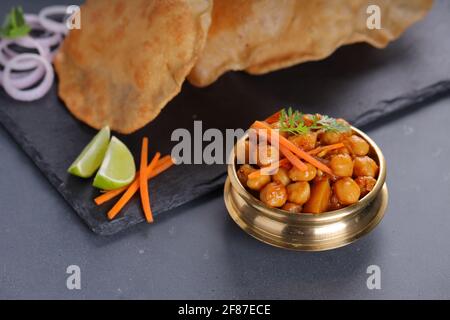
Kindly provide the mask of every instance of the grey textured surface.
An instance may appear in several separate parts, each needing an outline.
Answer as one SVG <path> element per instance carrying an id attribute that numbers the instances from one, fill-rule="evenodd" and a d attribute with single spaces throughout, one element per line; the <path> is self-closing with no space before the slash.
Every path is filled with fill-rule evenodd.
<path id="1" fill-rule="evenodd" d="M 269 247 L 248 236 L 237 227 L 228 216 L 224 206 L 221 192 L 214 193 L 161 217 L 153 226 L 142 225 L 121 234 L 108 238 L 96 236 L 86 227 L 40 172 L 1 128 L 0 131 L 0 298 L 236 298 L 344 298 L 420 298 L 450 298 L 450 226 L 449 201 L 450 187 L 449 144 L 450 96 L 419 109 L 401 118 L 395 117 L 367 131 L 383 149 L 388 162 L 389 208 L 383 221 L 372 233 L 354 244 L 333 251 L 317 253 L 299 253 Z M 80 265 L 82 287 L 81 291 L 68 291 L 65 286 L 67 265 Z M 373 263 L 381 267 L 381 290 L 366 289 L 367 267 Z"/>
<path id="2" fill-rule="evenodd" d="M 450 1 L 438 0 L 430 15 L 410 29 L 399 39 L 382 51 L 363 44 L 348 46 L 340 49 L 326 60 L 303 64 L 261 76 L 250 76 L 244 73 L 228 73 L 210 87 L 201 89 L 185 84 L 181 93 L 168 104 L 157 119 L 132 135 L 120 136 L 138 159 L 142 136 L 149 136 L 151 153 L 157 149 L 165 155 L 175 143 L 170 141 L 171 134 L 175 128 L 193 129 L 193 119 L 203 120 L 203 129 L 247 128 L 256 117 L 264 117 L 284 106 L 295 106 L 306 112 L 317 112 L 343 117 L 358 125 L 365 124 L 400 109 L 407 110 L 450 88 L 449 72 L 450 66 L 450 41 L 445 41 L 450 33 Z M 55 84 L 51 91 L 43 98 L 32 103 L 22 103 L 12 100 L 0 89 L 0 122 L 11 134 L 14 139 L 44 173 L 48 179 L 93 231 L 105 235 L 114 233 L 144 221 L 139 200 L 136 196 L 113 222 L 107 221 L 106 212 L 111 208 L 112 202 L 97 208 L 91 199 L 99 193 L 87 182 L 67 174 L 67 167 L 96 132 L 72 117 L 58 98 Z M 224 182 L 225 166 L 187 165 L 174 167 L 152 181 L 153 194 L 152 205 L 155 216 L 215 190 Z M 25 12 L 37 12 L 40 8 L 55 0 L 36 0 L 23 2 Z M 0 3 L 0 13 L 6 12 L 12 4 L 19 1 L 5 0 Z M 131 53 L 141 48 L 129 48 Z"/>

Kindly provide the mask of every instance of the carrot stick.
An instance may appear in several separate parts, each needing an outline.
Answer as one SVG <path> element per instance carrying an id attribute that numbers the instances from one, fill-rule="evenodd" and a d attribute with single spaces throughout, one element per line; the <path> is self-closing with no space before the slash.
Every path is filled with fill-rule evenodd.
<path id="1" fill-rule="evenodd" d="M 290 163 L 288 159 L 286 158 L 284 158 L 272 164 L 268 167 L 263 168 L 259 170 L 253 172 L 248 175 L 248 178 L 251 179 L 259 177 L 261 175 L 268 175 L 263 173 L 264 168 L 265 170 L 269 169 L 269 172 L 276 171 L 274 170 L 284 166 L 289 163 Z"/>
<path id="2" fill-rule="evenodd" d="M 302 171 L 306 171 L 308 169 L 306 165 L 286 148 L 280 148 L 282 147 L 280 143 L 279 138 L 280 137 L 275 131 L 276 135 L 272 135 L 273 131 L 269 131 L 270 135 L 268 137 L 267 133 L 261 130 L 258 130 L 257 132 L 259 136 L 260 136 L 265 140 L 269 141 L 272 145 L 275 145 L 279 147 L 279 151 L 289 160 L 291 164 L 297 168 Z"/>
<path id="3" fill-rule="evenodd" d="M 280 152 L 288 159 L 291 164 L 301 171 L 305 171 L 308 170 L 308 167 L 296 156 L 288 149 L 285 147 L 281 145 L 280 146 Z"/>
<path id="4" fill-rule="evenodd" d="M 140 186 L 140 182 L 138 181 L 141 179 L 138 179 L 128 187 L 127 191 L 125 192 L 119 200 L 108 213 L 107 215 L 110 220 L 114 218 L 129 201 L 133 195 L 137 192 Z M 146 171 L 147 174 L 151 174 L 151 172 L 156 163 L 156 161 L 158 160 L 154 161 L 155 157 L 147 168 Z M 159 158 L 160 154 L 158 151 L 155 156 Z"/>
<path id="5" fill-rule="evenodd" d="M 153 222 L 153 217 L 150 205 L 150 202 L 148 190 L 148 183 L 146 177 L 146 172 L 148 157 L 148 138 L 144 137 L 142 142 L 141 157 L 140 167 L 139 182 L 141 201 L 144 214 L 148 223 Z M 153 158 L 152 163 L 156 159 L 157 162 L 159 157 L 157 153 Z"/>
<path id="6" fill-rule="evenodd" d="M 174 164 L 169 154 L 159 159 L 158 164 L 149 176 L 147 176 L 147 179 L 151 179 L 155 177 L 166 170 Z M 114 198 L 128 189 L 129 185 L 118 189 L 108 191 L 95 198 L 94 201 L 98 206 Z M 136 177 L 132 184 L 137 182 L 139 179 L 140 171 L 136 172 Z"/>
<path id="7" fill-rule="evenodd" d="M 281 113 L 281 109 L 280 111 L 278 111 L 264 120 L 266 122 L 270 124 L 274 123 L 278 121 Z"/>
<path id="8" fill-rule="evenodd" d="M 279 140 L 280 146 L 283 146 L 285 151 L 287 150 L 295 154 L 299 157 L 308 162 L 312 165 L 325 172 L 331 175 L 333 174 L 332 170 L 327 166 L 304 151 L 294 145 L 294 144 L 284 137 L 280 135 L 268 125 L 264 123 L 259 121 L 254 121 L 256 122 L 251 126 L 258 129 L 266 129 L 270 134 L 270 136 L 273 136 Z M 289 160 L 289 158 L 285 153 L 285 155 Z M 279 149 L 282 151 L 282 148 Z"/>
<path id="9" fill-rule="evenodd" d="M 329 151 L 337 149 L 344 147 L 344 144 L 342 143 L 336 143 L 338 144 L 334 144 L 325 146 L 318 147 L 312 150 L 308 151 L 308 154 L 312 155 L 316 155 L 324 151 Z"/>

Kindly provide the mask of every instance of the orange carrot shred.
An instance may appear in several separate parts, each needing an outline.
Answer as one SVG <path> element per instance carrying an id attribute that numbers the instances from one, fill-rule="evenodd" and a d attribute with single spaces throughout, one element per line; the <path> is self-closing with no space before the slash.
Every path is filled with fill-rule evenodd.
<path id="1" fill-rule="evenodd" d="M 271 130 L 267 132 L 260 130 L 257 131 L 257 134 L 265 140 L 269 141 L 272 145 L 274 145 L 278 146 L 280 152 L 289 160 L 291 164 L 297 168 L 302 171 L 306 171 L 307 170 L 307 166 L 297 157 L 289 150 L 286 148 L 282 148 L 280 137 L 277 132 L 271 129 Z M 265 124 L 262 125 L 267 126 L 269 129 L 270 127 Z M 266 127 L 262 128 L 266 130 Z M 266 134 L 269 133 L 269 135 Z M 286 141 L 288 141 L 287 138 Z"/>
<path id="2" fill-rule="evenodd" d="M 325 146 L 321 146 L 307 152 L 311 155 L 316 155 L 324 151 L 329 151 L 337 149 L 344 147 L 344 144 L 342 143 L 338 143 L 334 144 Z"/>
<path id="3" fill-rule="evenodd" d="M 140 170 L 139 179 L 140 193 L 142 206 L 147 222 L 149 223 L 153 222 L 153 217 L 150 205 L 150 202 L 148 190 L 148 184 L 147 179 L 145 179 L 147 165 L 148 157 L 148 138 L 144 136 L 142 143 L 141 155 Z M 157 155 L 152 159 L 157 161 Z"/>
<path id="4" fill-rule="evenodd" d="M 322 171 L 327 173 L 331 175 L 333 174 L 332 170 L 327 166 L 306 152 L 301 149 L 297 147 L 290 141 L 284 137 L 280 135 L 268 125 L 260 121 L 256 121 L 251 127 L 258 129 L 266 129 L 270 135 L 270 137 L 274 137 L 279 140 L 280 146 L 280 151 L 288 151 L 296 155 Z M 295 157 L 290 159 L 285 153 L 284 155 L 290 160 L 294 160 Z M 282 145 L 285 148 L 281 148 Z"/>
<path id="5" fill-rule="evenodd" d="M 278 121 L 279 121 L 280 113 L 281 115 L 281 111 L 282 110 L 278 111 L 264 120 L 266 122 L 270 124 L 274 123 Z"/>
<path id="6" fill-rule="evenodd" d="M 289 150 L 283 146 L 281 144 L 280 146 L 280 151 L 289 161 L 294 166 L 301 171 L 305 171 L 308 169 L 306 165 L 296 156 Z"/>
<path id="7" fill-rule="evenodd" d="M 136 180 L 135 181 L 135 182 L 128 186 L 128 188 L 126 191 L 119 200 L 112 208 L 107 214 L 107 215 L 110 220 L 114 218 L 129 201 L 132 197 L 138 190 L 140 186 L 140 179 Z M 150 175 L 157 161 L 158 160 L 154 161 L 155 157 L 159 158 L 161 153 L 157 152 L 150 165 L 146 168 L 146 172 L 147 176 Z"/>
<path id="8" fill-rule="evenodd" d="M 160 158 L 157 165 L 151 174 L 146 179 L 151 179 L 155 177 L 169 168 L 174 164 L 172 160 L 170 155 L 167 155 L 161 158 Z M 117 189 L 108 191 L 95 198 L 94 201 L 97 205 L 103 204 L 114 198 L 124 192 L 128 189 L 130 185 Z M 139 183 L 139 177 L 140 171 L 136 172 L 136 177 L 132 184 Z"/>

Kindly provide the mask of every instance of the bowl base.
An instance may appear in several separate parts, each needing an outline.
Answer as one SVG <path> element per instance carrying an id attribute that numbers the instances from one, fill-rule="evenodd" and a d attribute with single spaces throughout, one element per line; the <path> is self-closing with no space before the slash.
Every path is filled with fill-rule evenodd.
<path id="1" fill-rule="evenodd" d="M 328 250 L 344 246 L 353 242 L 365 235 L 375 228 L 382 219 L 386 210 L 388 201 L 388 190 L 385 183 L 380 192 L 370 204 L 362 210 L 351 215 L 345 217 L 341 220 L 330 223 L 322 223 L 311 225 L 302 225 L 293 223 L 287 224 L 282 221 L 276 221 L 268 218 L 261 214 L 253 207 L 247 204 L 243 198 L 233 189 L 228 177 L 224 189 L 224 196 L 225 204 L 232 219 L 246 232 L 250 235 L 259 240 L 270 245 L 282 248 L 300 251 L 319 251 Z"/>

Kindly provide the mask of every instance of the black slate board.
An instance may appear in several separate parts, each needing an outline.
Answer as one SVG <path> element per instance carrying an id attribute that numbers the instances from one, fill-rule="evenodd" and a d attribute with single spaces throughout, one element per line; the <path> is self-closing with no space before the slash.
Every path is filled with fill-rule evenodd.
<path id="1" fill-rule="evenodd" d="M 245 128 L 257 117 L 262 118 L 283 106 L 292 106 L 300 108 L 306 112 L 317 112 L 347 118 L 359 127 L 403 108 L 404 112 L 423 101 L 450 90 L 450 2 L 441 0 L 436 2 L 430 16 L 406 32 L 404 36 L 384 50 L 379 50 L 363 44 L 341 48 L 331 57 L 323 61 L 308 63 L 262 76 L 252 76 L 242 73 L 230 73 L 208 88 L 201 89 L 195 88 L 186 83 L 181 94 L 171 101 L 156 120 L 141 130 L 129 136 L 118 136 L 130 147 L 137 160 L 142 136 L 149 135 L 153 153 L 156 147 L 164 153 L 169 153 L 174 144 L 169 141 L 174 128 L 192 128 L 194 119 L 203 120 L 203 128 Z M 68 175 L 66 169 L 95 132 L 72 117 L 58 98 L 55 86 L 45 98 L 33 103 L 21 103 L 13 100 L 0 90 L 0 122 L 92 230 L 100 235 L 110 235 L 143 221 L 138 198 L 128 205 L 119 217 L 110 223 L 104 215 L 111 205 L 96 207 L 91 200 L 98 194 L 88 182 Z M 156 216 L 222 186 L 227 168 L 223 165 L 183 165 L 175 167 L 151 182 L 152 204 Z M 33 1 L 32 9 L 25 6 L 26 11 L 36 11 L 49 1 Z M 9 7 L 10 3 L 4 2 L 0 6 L 2 16 Z"/>

